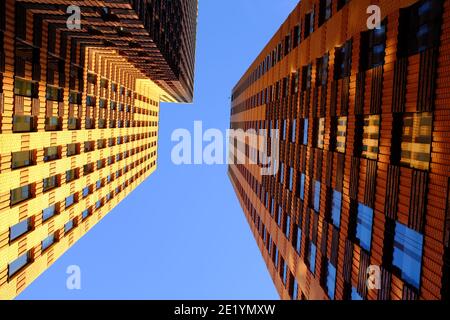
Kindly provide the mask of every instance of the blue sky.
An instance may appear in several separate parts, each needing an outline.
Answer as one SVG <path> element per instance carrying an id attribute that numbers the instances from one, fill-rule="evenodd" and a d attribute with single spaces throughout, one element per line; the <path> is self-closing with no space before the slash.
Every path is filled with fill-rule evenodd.
<path id="1" fill-rule="evenodd" d="M 171 133 L 178 128 L 193 130 L 194 121 L 202 120 L 204 129 L 217 128 L 225 132 L 229 125 L 231 89 L 298 2 L 294 0 L 200 0 L 197 40 L 195 94 L 195 103 L 190 105 L 162 104 L 160 113 L 159 154 L 157 171 L 131 194 L 22 293 L 17 299 L 279 299 L 228 178 L 226 166 L 175 166 L 171 161 L 170 154 L 175 143 L 171 141 Z M 66 290 L 66 267 L 77 264 L 81 269 L 81 290 Z"/>

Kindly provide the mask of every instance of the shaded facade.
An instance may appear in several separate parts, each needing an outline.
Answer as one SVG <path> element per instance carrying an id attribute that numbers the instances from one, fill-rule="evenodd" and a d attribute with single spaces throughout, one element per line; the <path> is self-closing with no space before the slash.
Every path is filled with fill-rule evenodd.
<path id="1" fill-rule="evenodd" d="M 192 102 L 197 0 L 162 1 L 73 1 L 81 10 L 80 28 L 68 28 L 67 22 L 73 12 L 67 13 L 67 1 L 20 1 L 0 0 L 0 299 L 11 299 L 17 295 L 75 242 L 87 232 L 156 169 L 159 111 L 160 102 Z"/>
<path id="2" fill-rule="evenodd" d="M 284 299 L 363 299 L 378 300 L 401 299 L 449 299 L 449 196 L 450 159 L 448 119 L 450 115 L 449 99 L 450 37 L 450 2 L 435 0 L 370 1 L 366 0 L 301 0 L 232 91 L 231 129 L 279 129 L 280 148 L 278 173 L 272 176 L 261 176 L 260 165 L 244 164 L 230 165 L 228 174 L 279 294 Z M 381 8 L 382 21 L 379 29 L 368 30 L 366 8 L 375 4 Z M 381 283 L 369 282 L 380 289 L 367 288 L 369 266 Z"/>

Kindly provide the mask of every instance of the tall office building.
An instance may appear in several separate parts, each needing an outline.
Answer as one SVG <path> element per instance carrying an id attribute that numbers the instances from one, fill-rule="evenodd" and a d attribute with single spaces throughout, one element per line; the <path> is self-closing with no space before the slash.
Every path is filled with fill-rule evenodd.
<path id="1" fill-rule="evenodd" d="M 17 295 L 156 169 L 159 102 L 191 102 L 193 97 L 194 62 L 197 10 L 197 0 L 142 0 L 96 1 L 0 0 L 0 265 L 0 299 L 10 299 Z"/>
<path id="2" fill-rule="evenodd" d="M 434 0 L 302 0 L 289 16 L 234 88 L 232 94 L 231 129 L 279 129 L 279 169 L 275 176 L 262 176 L 259 165 L 235 164 L 229 166 L 229 175 L 277 290 L 283 299 L 365 299 L 375 300 L 402 299 L 449 299 L 450 171 L 450 35 L 450 1 Z M 374 30 L 368 9 L 373 4 L 382 10 L 380 24 Z"/>

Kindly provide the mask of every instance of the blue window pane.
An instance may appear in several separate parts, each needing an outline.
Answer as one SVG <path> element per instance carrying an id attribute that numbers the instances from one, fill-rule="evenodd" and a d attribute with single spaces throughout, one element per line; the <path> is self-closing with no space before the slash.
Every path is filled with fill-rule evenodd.
<path id="1" fill-rule="evenodd" d="M 328 296 L 331 298 L 329 299 L 334 299 L 335 294 L 336 276 L 336 268 L 329 262 L 328 261 L 328 267 L 327 284 L 327 288 Z"/>
<path id="2" fill-rule="evenodd" d="M 82 195 L 83 193 L 83 197 L 85 197 L 89 195 L 89 187 L 85 187 L 83 190 Z"/>
<path id="3" fill-rule="evenodd" d="M 314 190 L 314 210 L 317 212 L 319 212 L 320 208 L 320 197 L 321 187 L 321 183 L 317 181 L 315 181 Z"/>
<path id="4" fill-rule="evenodd" d="M 338 228 L 340 227 L 341 206 L 342 204 L 342 194 L 339 192 L 334 190 L 333 192 L 332 201 L 332 220 L 335 227 Z"/>
<path id="5" fill-rule="evenodd" d="M 415 231 L 400 223 L 397 223 L 395 231 L 394 244 L 393 265 L 400 269 L 401 273 L 402 279 L 417 288 L 419 288 L 420 280 L 423 245 L 423 235 Z"/>
<path id="6" fill-rule="evenodd" d="M 101 207 L 101 201 L 100 200 L 96 202 L 96 209 L 97 209 Z"/>
<path id="7" fill-rule="evenodd" d="M 96 187 L 98 189 L 100 189 L 102 187 L 102 183 L 100 179 L 98 182 L 97 180 Z"/>
<path id="8" fill-rule="evenodd" d="M 289 191 L 291 191 L 292 193 L 293 187 L 294 171 L 295 170 L 291 167 L 290 167 L 289 172 Z"/>
<path id="9" fill-rule="evenodd" d="M 71 220 L 65 224 L 64 229 L 66 233 L 72 230 L 74 226 L 74 222 L 75 221 Z"/>
<path id="10" fill-rule="evenodd" d="M 274 261 L 275 267 L 278 267 L 278 249 L 279 248 L 275 247 L 274 257 Z"/>
<path id="11" fill-rule="evenodd" d="M 293 289 L 292 298 L 293 300 L 297 300 L 298 296 L 298 283 L 296 279 L 294 279 L 293 285 Z"/>
<path id="12" fill-rule="evenodd" d="M 82 213 L 82 219 L 84 219 L 88 217 L 89 215 L 89 210 L 84 210 Z"/>
<path id="13" fill-rule="evenodd" d="M 70 196 L 66 198 L 65 203 L 65 207 L 67 208 L 74 204 L 74 195 L 70 195 Z"/>
<path id="14" fill-rule="evenodd" d="M 285 234 L 288 239 L 289 239 L 290 235 L 290 217 L 291 216 L 287 215 L 286 220 L 286 227 L 285 231 L 286 230 Z"/>
<path id="15" fill-rule="evenodd" d="M 23 235 L 29 231 L 31 226 L 30 223 L 30 219 L 28 219 L 18 223 L 10 228 L 10 241 L 14 240 L 18 238 Z"/>
<path id="16" fill-rule="evenodd" d="M 304 123 L 303 138 L 303 145 L 307 145 L 308 143 L 308 128 L 309 124 L 308 119 L 304 119 Z"/>
<path id="17" fill-rule="evenodd" d="M 280 163 L 280 183 L 283 184 L 284 182 L 284 165 L 281 161 Z"/>
<path id="18" fill-rule="evenodd" d="M 283 262 L 283 284 L 286 285 L 287 281 L 287 276 L 288 272 L 287 268 L 288 270 L 287 263 L 285 262 Z"/>
<path id="19" fill-rule="evenodd" d="M 296 140 L 296 120 L 295 118 L 292 122 L 291 135 L 291 140 L 294 144 Z"/>
<path id="20" fill-rule="evenodd" d="M 272 198 L 271 201 L 271 208 L 270 213 L 273 218 L 274 212 L 275 200 Z"/>
<path id="21" fill-rule="evenodd" d="M 299 188 L 300 198 L 302 200 L 304 200 L 305 186 L 305 178 L 306 178 L 304 173 L 302 173 L 300 177 L 300 190 Z"/>
<path id="22" fill-rule="evenodd" d="M 300 227 L 298 227 L 297 229 L 297 233 L 296 250 L 299 255 L 300 255 L 301 251 L 301 245 L 302 231 Z"/>
<path id="23" fill-rule="evenodd" d="M 309 267 L 309 268 L 312 273 L 315 274 L 315 270 L 316 252 L 316 245 L 312 243 L 311 242 L 310 249 Z"/>
<path id="24" fill-rule="evenodd" d="M 44 251 L 50 247 L 55 241 L 55 238 L 54 233 L 43 240 L 42 243 L 41 250 Z"/>
<path id="25" fill-rule="evenodd" d="M 280 205 L 278 208 L 277 221 L 278 226 L 281 227 L 282 210 L 281 206 Z"/>
<path id="26" fill-rule="evenodd" d="M 359 293 L 357 292 L 356 288 L 352 287 L 351 298 L 353 300 L 363 300 L 363 299 Z"/>
<path id="27" fill-rule="evenodd" d="M 361 204 L 358 204 L 358 211 L 356 237 L 359 239 L 361 247 L 370 252 L 371 244 L 372 233 L 373 213 L 373 209 Z"/>
<path id="28" fill-rule="evenodd" d="M 56 213 L 56 207 L 57 206 L 53 205 L 48 208 L 43 210 L 43 215 L 42 220 L 45 221 L 49 219 L 55 215 Z"/>
<path id="29" fill-rule="evenodd" d="M 8 269 L 8 276 L 10 277 L 12 276 L 26 265 L 27 265 L 30 260 L 30 257 L 28 252 L 19 257 L 15 260 L 9 264 Z"/>

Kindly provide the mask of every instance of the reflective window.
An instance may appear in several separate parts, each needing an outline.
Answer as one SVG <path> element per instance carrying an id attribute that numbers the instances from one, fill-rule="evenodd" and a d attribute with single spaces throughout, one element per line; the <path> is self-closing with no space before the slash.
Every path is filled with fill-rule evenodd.
<path id="1" fill-rule="evenodd" d="M 332 215 L 332 221 L 334 226 L 338 228 L 340 227 L 341 210 L 342 202 L 342 195 L 339 191 L 333 190 L 332 197 L 332 207 L 331 211 Z"/>
<path id="2" fill-rule="evenodd" d="M 360 245 L 361 247 L 370 252 L 371 246 L 372 233 L 373 213 L 373 209 L 370 208 L 362 204 L 358 204 L 357 223 L 356 237 L 359 239 Z"/>
<path id="3" fill-rule="evenodd" d="M 420 281 L 423 245 L 423 235 L 413 230 L 402 224 L 397 222 L 395 230 L 394 244 L 393 265 L 400 270 L 402 279 L 417 288 L 419 289 Z"/>

